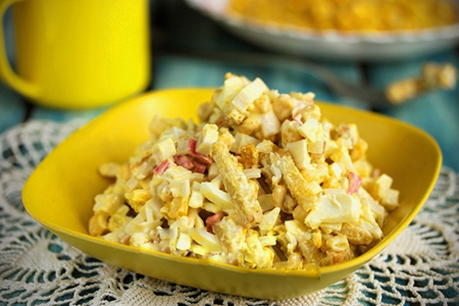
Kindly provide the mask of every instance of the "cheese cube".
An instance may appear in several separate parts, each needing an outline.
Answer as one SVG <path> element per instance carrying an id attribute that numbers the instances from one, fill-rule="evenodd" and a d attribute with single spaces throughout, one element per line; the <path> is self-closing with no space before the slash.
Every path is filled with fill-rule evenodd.
<path id="1" fill-rule="evenodd" d="M 326 142 L 324 141 L 314 141 L 316 142 L 312 142 L 308 143 L 308 152 L 312 154 L 323 154 L 325 151 Z"/>
<path id="2" fill-rule="evenodd" d="M 228 105 L 233 99 L 241 90 L 245 86 L 247 85 L 248 81 L 246 78 L 235 76 L 227 78 L 224 82 L 223 86 L 221 89 L 213 98 L 220 109 L 225 110 L 228 108 Z"/>
<path id="3" fill-rule="evenodd" d="M 277 221 L 279 216 L 280 211 L 280 207 L 276 207 L 270 211 L 264 213 L 262 217 L 261 221 L 259 225 L 260 231 L 261 233 L 265 233 L 269 231 L 273 228 Z"/>
<path id="4" fill-rule="evenodd" d="M 261 116 L 261 129 L 262 133 L 265 138 L 277 134 L 280 130 L 280 123 L 273 111 L 271 111 L 266 113 Z"/>
<path id="5" fill-rule="evenodd" d="M 360 202 L 352 196 L 341 190 L 328 190 L 318 201 L 315 206 L 308 215 L 305 220 L 305 224 L 314 229 L 318 228 L 323 223 L 357 223 L 361 215 Z"/>
<path id="6" fill-rule="evenodd" d="M 190 184 L 189 180 L 185 180 L 183 179 L 181 180 L 172 180 L 169 185 L 172 193 L 174 197 L 181 197 L 188 198 L 190 194 Z"/>
<path id="7" fill-rule="evenodd" d="M 399 192 L 398 190 L 390 189 L 384 194 L 384 196 L 382 200 L 382 205 L 388 209 L 388 210 L 392 210 L 396 208 L 398 205 Z"/>
<path id="8" fill-rule="evenodd" d="M 171 165 L 164 173 L 168 180 L 172 182 L 178 180 L 185 180 L 189 179 L 192 174 L 192 172 L 187 169 L 183 168 L 185 167 Z"/>
<path id="9" fill-rule="evenodd" d="M 160 164 L 163 161 L 171 157 L 176 154 L 176 150 L 174 142 L 171 138 L 164 138 L 166 139 L 162 139 L 155 144 L 153 148 L 153 155 L 152 155 L 156 163 L 156 164 Z"/>
<path id="10" fill-rule="evenodd" d="M 202 129 L 201 134 L 197 142 L 197 146 L 196 151 L 203 154 L 208 155 L 212 152 L 211 151 L 212 146 L 218 139 L 219 134 L 218 133 L 218 129 L 217 125 L 213 124 L 206 124 Z"/>
<path id="11" fill-rule="evenodd" d="M 268 89 L 264 82 L 261 79 L 257 78 L 256 79 L 244 87 L 234 98 L 231 103 L 237 109 L 242 112 L 245 112 L 250 105 L 257 99 L 266 91 L 268 91 Z"/>
<path id="12" fill-rule="evenodd" d="M 176 245 L 177 250 L 181 250 L 185 251 L 190 249 L 192 240 L 191 241 L 191 237 L 187 234 L 185 233 L 181 233 L 178 238 Z"/>
<path id="13" fill-rule="evenodd" d="M 382 174 L 374 183 L 371 192 L 373 196 L 379 199 L 383 199 L 384 198 L 386 193 L 388 193 L 393 181 L 392 178 L 385 174 Z"/>
<path id="14" fill-rule="evenodd" d="M 191 193 L 191 195 L 189 201 L 189 206 L 195 208 L 197 208 L 202 207 L 204 198 L 202 194 L 198 191 L 193 190 Z"/>
<path id="15" fill-rule="evenodd" d="M 286 120 L 282 123 L 281 128 L 281 142 L 282 146 L 286 146 L 286 144 L 292 142 L 296 141 L 301 140 L 303 136 L 299 133 L 298 129 L 300 125 L 299 123 L 295 121 Z"/>
<path id="16" fill-rule="evenodd" d="M 308 146 L 307 142 L 304 138 L 303 140 L 288 143 L 286 147 L 287 147 L 293 158 L 297 167 L 300 169 L 305 169 L 310 163 L 310 157 L 308 151 Z"/>
<path id="17" fill-rule="evenodd" d="M 273 151 L 275 145 L 274 144 L 274 143 L 268 140 L 263 140 L 263 141 L 256 145 L 256 148 L 259 153 L 269 153 Z"/>
<path id="18" fill-rule="evenodd" d="M 301 125 L 298 129 L 299 134 L 304 137 L 313 142 L 320 141 L 324 140 L 325 137 L 323 129 L 320 124 L 319 121 L 313 118 L 309 118 L 306 122 Z"/>
<path id="19" fill-rule="evenodd" d="M 212 183 L 208 182 L 203 182 L 205 183 L 201 183 L 201 186 L 200 191 L 203 195 L 206 198 L 211 202 L 216 204 L 222 208 L 228 208 L 232 206 L 232 202 L 231 198 L 228 193 L 225 192 L 219 189 Z"/>
<path id="20" fill-rule="evenodd" d="M 241 148 L 244 147 L 249 144 L 253 144 L 255 146 L 258 144 L 259 140 L 253 137 L 243 133 L 238 132 L 235 137 L 235 141 L 231 147 L 231 152 L 238 154 L 242 153 L 241 152 Z"/>

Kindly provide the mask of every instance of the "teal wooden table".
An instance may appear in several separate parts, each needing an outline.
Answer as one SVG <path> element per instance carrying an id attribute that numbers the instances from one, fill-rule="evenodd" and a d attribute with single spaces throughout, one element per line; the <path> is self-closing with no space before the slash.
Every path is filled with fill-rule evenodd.
<path id="1" fill-rule="evenodd" d="M 229 71 L 251 77 L 258 76 L 264 79 L 269 86 L 284 92 L 293 91 L 314 91 L 318 99 L 363 108 L 367 108 L 365 104 L 335 95 L 323 82 L 314 77 L 311 72 L 279 67 L 271 67 L 268 61 L 264 67 L 239 64 L 222 61 L 210 61 L 205 58 L 188 57 L 186 52 L 179 55 L 171 55 L 161 49 L 165 46 L 185 50 L 212 50 L 260 52 L 260 50 L 241 41 L 227 33 L 217 25 L 187 7 L 180 1 L 155 1 L 152 5 L 153 52 L 152 81 L 149 90 L 173 87 L 217 86 L 221 84 L 224 73 Z M 430 93 L 406 105 L 385 110 L 385 114 L 413 124 L 430 133 L 439 143 L 444 155 L 444 164 L 459 172 L 459 87 L 454 90 Z M 340 76 L 358 83 L 364 82 L 378 88 L 383 88 L 392 81 L 418 74 L 424 61 L 451 62 L 459 67 L 459 50 L 445 50 L 444 52 L 421 58 L 413 58 L 398 62 L 378 63 L 344 62 L 318 62 Z M 4 85 L 0 83 L 0 132 L 25 121 L 36 119 L 51 120 L 63 122 L 75 118 L 92 118 L 105 109 L 81 111 L 65 111 L 46 108 L 34 105 Z M 14 62 L 11 19 L 7 17 L 5 21 L 7 30 L 6 35 L 11 57 Z"/>
<path id="2" fill-rule="evenodd" d="M 163 47 L 185 50 L 212 50 L 260 52 L 260 50 L 241 41 L 227 33 L 217 25 L 184 5 L 182 1 L 153 1 L 152 6 L 153 52 L 152 81 L 149 90 L 173 87 L 217 86 L 222 83 L 223 75 L 229 71 L 251 77 L 258 76 L 264 79 L 269 86 L 284 92 L 295 91 L 311 91 L 317 93 L 317 99 L 363 108 L 369 106 L 336 95 L 321 81 L 314 77 L 311 72 L 279 67 L 271 67 L 268 61 L 264 67 L 239 64 L 222 61 L 210 61 L 205 58 L 188 57 L 186 52 L 176 56 L 163 51 Z M 444 155 L 444 164 L 459 172 L 459 87 L 454 90 L 430 93 L 406 105 L 385 110 L 385 114 L 413 124 L 430 133 L 439 143 Z M 320 64 L 330 69 L 340 76 L 358 83 L 363 82 L 378 88 L 383 88 L 392 81 L 418 74 L 424 61 L 451 62 L 459 68 L 459 50 L 447 50 L 441 53 L 421 58 L 413 58 L 398 62 L 378 63 L 344 62 L 320 62 Z M 35 106 L 4 85 L 0 84 L 0 132 L 25 121 L 36 119 L 60 121 L 61 122 L 76 118 L 92 118 L 105 109 L 81 111 L 65 111 Z M 13 60 L 13 46 L 11 19 L 6 17 L 7 37 L 10 55 Z"/>
<path id="3" fill-rule="evenodd" d="M 316 93 L 316 99 L 371 110 L 370 105 L 335 95 L 326 85 L 309 71 L 278 66 L 274 67 L 267 61 L 265 65 L 251 65 L 193 56 L 185 51 L 192 50 L 252 52 L 264 52 L 245 43 L 227 33 L 216 24 L 185 6 L 181 0 L 154 0 L 152 4 L 152 55 L 153 59 L 151 84 L 148 90 L 177 87 L 213 87 L 221 85 L 225 72 L 231 72 L 245 75 L 251 78 L 258 76 L 265 80 L 269 87 L 276 88 L 282 92 L 297 91 L 311 91 Z M 431 134 L 440 145 L 444 156 L 444 165 L 459 172 L 459 86 L 455 90 L 430 93 L 408 104 L 384 110 L 385 114 L 415 125 Z M 397 62 L 375 63 L 318 61 L 318 63 L 331 70 L 341 77 L 356 83 L 367 84 L 381 89 L 391 82 L 418 74 L 422 64 L 427 61 L 441 62 L 451 62 L 459 69 L 459 48 L 420 58 L 412 58 Z M 12 90 L 0 83 L 0 133 L 5 131 L 23 122 L 34 120 L 49 120 L 59 122 L 65 122 L 75 119 L 90 119 L 103 112 L 106 108 L 81 111 L 67 111 L 42 107 L 35 105 Z M 9 57 L 14 63 L 13 40 L 13 30 L 11 24 L 11 15 L 4 19 Z M 177 54 L 170 53 L 166 50 L 182 50 Z M 453 296 L 458 296 L 454 288 L 449 288 Z"/>

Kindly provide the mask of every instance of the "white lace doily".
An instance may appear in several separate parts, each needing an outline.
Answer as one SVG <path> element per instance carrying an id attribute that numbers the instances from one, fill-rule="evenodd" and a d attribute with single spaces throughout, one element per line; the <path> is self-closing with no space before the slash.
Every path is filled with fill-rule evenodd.
<path id="1" fill-rule="evenodd" d="M 33 169 L 51 149 L 82 122 L 62 124 L 33 121 L 0 135 L 0 305 L 12 304 L 29 305 L 47 304 L 52 305 L 86 304 L 97 305 L 275 305 L 353 305 L 357 304 L 370 305 L 393 304 L 397 305 L 424 304 L 444 305 L 458 303 L 459 275 L 459 228 L 459 176 L 451 170 L 443 169 L 439 180 L 429 200 L 415 220 L 384 252 L 349 277 L 321 291 L 299 298 L 281 301 L 267 301 L 230 296 L 179 285 L 147 277 L 105 264 L 73 248 L 42 227 L 24 211 L 21 201 L 21 191 L 24 182 Z"/>

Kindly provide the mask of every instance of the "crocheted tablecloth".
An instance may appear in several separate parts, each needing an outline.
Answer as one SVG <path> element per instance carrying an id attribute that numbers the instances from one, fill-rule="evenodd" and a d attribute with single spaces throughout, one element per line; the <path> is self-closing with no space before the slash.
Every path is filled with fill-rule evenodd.
<path id="1" fill-rule="evenodd" d="M 317 292 L 298 298 L 279 301 L 268 301 L 225 295 L 167 282 L 148 277 L 106 264 L 75 249 L 44 228 L 25 212 L 21 200 L 21 192 L 23 184 L 31 172 L 50 150 L 82 122 L 60 124 L 42 121 L 33 121 L 7 131 L 0 136 L 0 305 L 11 304 L 31 305 L 46 304 L 58 305 L 79 304 L 104 305 L 240 305 L 353 305 L 358 304 L 371 305 L 392 304 L 396 305 L 425 304 L 444 305 L 458 303 L 459 275 L 459 184 L 458 175 L 451 170 L 444 168 L 433 192 L 424 207 L 407 229 L 377 257 L 347 278 Z"/>

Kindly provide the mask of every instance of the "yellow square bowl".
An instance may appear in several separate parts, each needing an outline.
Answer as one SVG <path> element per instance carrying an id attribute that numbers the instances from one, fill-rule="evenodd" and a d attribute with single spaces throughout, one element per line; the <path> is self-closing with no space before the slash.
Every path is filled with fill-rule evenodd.
<path id="1" fill-rule="evenodd" d="M 108 111 L 74 133 L 56 148 L 35 170 L 26 183 L 23 193 L 23 200 L 26 210 L 38 221 L 65 241 L 88 254 L 108 263 L 160 279 L 218 292 L 258 298 L 277 299 L 299 296 L 325 287 L 345 277 L 370 260 L 392 241 L 410 222 L 425 202 L 438 176 L 441 164 L 441 153 L 437 144 L 428 134 L 405 123 L 376 114 L 335 105 L 320 103 L 324 116 L 334 122 L 352 122 L 357 124 L 361 135 L 369 143 L 369 160 L 376 166 L 394 178 L 394 187 L 401 191 L 400 206 L 389 215 L 384 227 L 385 238 L 365 254 L 343 263 L 305 271 L 292 271 L 259 269 L 253 270 L 191 258 L 182 257 L 155 251 L 148 251 L 90 236 L 87 231 L 87 226 L 92 210 L 94 196 L 103 190 L 110 182 L 98 175 L 97 167 L 106 162 L 125 162 L 137 146 L 148 138 L 147 127 L 154 114 L 169 117 L 194 118 L 199 104 L 210 99 L 212 89 L 175 89 L 153 92 L 124 103 Z"/>

